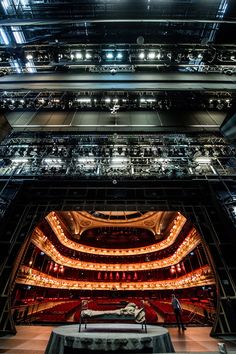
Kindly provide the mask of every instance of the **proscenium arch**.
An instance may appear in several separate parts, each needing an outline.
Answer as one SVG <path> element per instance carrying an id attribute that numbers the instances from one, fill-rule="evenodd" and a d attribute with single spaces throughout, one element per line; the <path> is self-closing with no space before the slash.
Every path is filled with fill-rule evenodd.
<path id="1" fill-rule="evenodd" d="M 11 313 L 11 292 L 18 266 L 26 251 L 34 228 L 49 212 L 56 210 L 68 211 L 75 210 L 134 211 L 132 210 L 178 211 L 191 221 L 200 234 L 209 251 L 210 262 L 215 271 L 217 283 L 217 309 L 216 318 L 211 334 L 215 336 L 219 335 L 236 333 L 236 326 L 235 311 L 236 305 L 235 292 L 235 284 L 228 257 L 228 252 L 232 247 L 234 230 L 223 210 L 216 199 L 217 181 L 213 187 L 209 185 L 208 181 L 154 181 L 150 184 L 150 181 L 120 181 L 115 185 L 110 181 L 59 181 L 52 180 L 52 183 L 41 181 L 26 181 L 19 187 L 16 182 L 12 181 L 9 187 L 18 189 L 18 193 L 1 222 L 2 235 L 0 242 L 1 261 L 0 276 L 0 297 L 3 310 L 0 319 L 0 334 L 16 333 L 15 325 Z"/>

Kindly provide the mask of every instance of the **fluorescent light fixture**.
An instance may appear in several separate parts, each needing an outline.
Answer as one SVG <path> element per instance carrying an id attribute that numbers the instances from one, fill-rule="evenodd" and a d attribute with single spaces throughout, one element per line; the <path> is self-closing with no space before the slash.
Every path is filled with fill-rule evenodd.
<path id="1" fill-rule="evenodd" d="M 79 157 L 77 161 L 82 164 L 90 163 L 88 164 L 90 164 L 89 166 L 93 165 L 94 163 L 94 159 L 95 161 L 94 157 L 81 157 L 80 159 Z"/>
<path id="2" fill-rule="evenodd" d="M 19 163 L 24 163 L 28 162 L 28 159 L 24 158 L 13 158 L 11 161 L 14 163 L 18 164 Z"/>
<path id="3" fill-rule="evenodd" d="M 13 67 L 13 68 L 17 73 L 21 73 L 21 69 L 19 63 L 18 64 L 17 60 L 11 60 L 10 63 L 11 67 Z"/>
<path id="4" fill-rule="evenodd" d="M 34 60 L 29 60 L 25 65 L 27 70 L 29 73 L 33 73 L 37 72 L 35 65 L 33 61 Z"/>
<path id="5" fill-rule="evenodd" d="M 170 160 L 165 158 L 157 158 L 156 161 L 159 162 L 170 162 Z"/>
<path id="6" fill-rule="evenodd" d="M 25 37 L 23 32 L 20 26 L 11 26 L 11 29 L 14 37 L 17 44 L 21 44 L 25 43 Z"/>
<path id="7" fill-rule="evenodd" d="M 151 103 L 156 102 L 156 99 L 154 98 L 140 98 L 140 103 Z"/>
<path id="8" fill-rule="evenodd" d="M 54 158 L 56 159 L 52 158 L 45 158 L 43 161 L 48 164 L 55 165 L 59 165 L 63 162 L 62 161 L 61 159 Z"/>
<path id="9" fill-rule="evenodd" d="M 156 52 L 149 52 L 148 55 L 148 59 L 152 59 L 151 60 L 155 59 L 156 54 L 154 53 Z"/>
<path id="10" fill-rule="evenodd" d="M 75 101 L 82 103 L 91 103 L 91 98 L 79 98 Z"/>
<path id="11" fill-rule="evenodd" d="M 211 162 L 211 158 L 207 157 L 203 157 L 205 156 L 201 157 L 197 157 L 195 160 L 195 162 L 196 162 L 200 164 L 210 164 Z"/>
<path id="12" fill-rule="evenodd" d="M 111 167 L 114 168 L 125 168 L 127 164 L 128 159 L 125 157 L 118 157 L 114 156 L 116 157 L 112 157 L 111 162 Z"/>
<path id="13" fill-rule="evenodd" d="M 139 53 L 139 59 L 142 59 L 142 61 L 145 57 L 145 53 L 144 52 L 140 52 L 142 53 Z"/>
<path id="14" fill-rule="evenodd" d="M 23 7 L 26 6 L 30 5 L 29 4 L 29 1 L 27 0 L 20 0 L 21 3 Z"/>
<path id="15" fill-rule="evenodd" d="M 106 55 L 106 58 L 109 59 L 113 59 L 114 57 L 113 53 L 112 52 L 108 52 Z"/>
<path id="16" fill-rule="evenodd" d="M 3 28 L 0 28 L 0 33 L 2 40 L 6 46 L 7 45 L 9 44 L 9 41 L 5 31 Z"/>
<path id="17" fill-rule="evenodd" d="M 82 60 L 83 58 L 83 56 L 81 52 L 76 52 L 75 54 L 75 58 L 79 60 Z"/>
<path id="18" fill-rule="evenodd" d="M 6 14 L 8 12 L 6 11 L 10 8 L 11 4 L 10 6 L 10 1 L 8 0 L 2 0 L 1 3 L 2 6 Z"/>

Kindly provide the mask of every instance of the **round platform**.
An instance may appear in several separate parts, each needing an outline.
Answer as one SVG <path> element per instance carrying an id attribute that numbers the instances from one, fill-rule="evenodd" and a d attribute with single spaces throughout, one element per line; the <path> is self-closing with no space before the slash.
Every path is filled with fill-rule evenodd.
<path id="1" fill-rule="evenodd" d="M 167 329 L 159 326 L 147 326 L 147 333 L 140 331 L 140 325 L 132 324 L 120 324 L 102 323 L 100 324 L 89 324 L 89 327 L 85 330 L 84 328 L 80 333 L 78 330 L 80 325 L 68 325 L 55 328 L 52 332 L 47 346 L 45 354 L 63 354 L 65 348 L 77 349 L 83 351 L 116 352 L 123 353 L 127 352 L 164 353 L 162 352 L 168 353 L 175 352 Z"/>

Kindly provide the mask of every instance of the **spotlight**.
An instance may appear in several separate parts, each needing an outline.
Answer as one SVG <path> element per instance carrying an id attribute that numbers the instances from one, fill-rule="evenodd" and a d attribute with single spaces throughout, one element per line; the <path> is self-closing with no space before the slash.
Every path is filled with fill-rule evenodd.
<path id="1" fill-rule="evenodd" d="M 122 59 L 123 58 L 123 54 L 120 52 L 119 52 L 116 57 L 116 59 Z"/>
<path id="2" fill-rule="evenodd" d="M 87 52 L 86 51 L 85 58 L 87 59 L 91 59 L 92 57 L 91 53 Z"/>
<path id="3" fill-rule="evenodd" d="M 33 55 L 31 54 L 27 54 L 26 59 L 28 60 L 32 60 L 33 59 Z"/>
<path id="4" fill-rule="evenodd" d="M 149 52 L 148 55 L 148 59 L 152 59 L 151 60 L 155 59 L 155 55 L 156 57 L 155 52 Z"/>
<path id="5" fill-rule="evenodd" d="M 83 58 L 83 56 L 81 52 L 76 52 L 75 57 L 77 58 L 75 59 L 82 60 Z"/>
<path id="6" fill-rule="evenodd" d="M 142 61 L 145 57 L 145 53 L 144 52 L 140 52 L 142 53 L 139 53 L 139 59 L 142 59 Z"/>
<path id="7" fill-rule="evenodd" d="M 113 59 L 114 57 L 113 53 L 112 52 L 108 52 L 106 55 L 106 58 L 109 59 Z"/>

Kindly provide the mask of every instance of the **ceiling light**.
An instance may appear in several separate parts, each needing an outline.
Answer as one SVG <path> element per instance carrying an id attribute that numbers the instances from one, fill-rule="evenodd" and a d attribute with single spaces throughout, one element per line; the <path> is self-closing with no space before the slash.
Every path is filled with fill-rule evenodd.
<path id="1" fill-rule="evenodd" d="M 0 28 L 0 35 L 5 45 L 8 45 L 9 43 L 9 41 L 6 33 L 4 29 L 2 28 Z M 2 3 L 3 5 L 3 2 Z"/>
<path id="2" fill-rule="evenodd" d="M 148 55 L 148 59 L 152 59 L 151 60 L 155 59 L 155 55 L 156 57 L 155 52 L 149 52 Z"/>
<path id="3" fill-rule="evenodd" d="M 83 59 L 83 56 L 81 52 L 76 52 L 75 56 L 76 58 L 76 59 L 80 60 Z"/>
<path id="4" fill-rule="evenodd" d="M 14 163 L 24 163 L 28 162 L 28 159 L 22 158 L 13 158 L 12 161 Z"/>
<path id="5" fill-rule="evenodd" d="M 145 53 L 144 52 L 140 52 L 142 53 L 139 53 L 139 59 L 142 59 L 142 61 L 145 57 Z"/>
<path id="6" fill-rule="evenodd" d="M 200 164 L 207 164 L 211 163 L 211 158 L 207 157 L 198 157 L 195 159 L 195 163 L 196 162 Z"/>
<path id="7" fill-rule="evenodd" d="M 123 58 L 123 54 L 120 52 L 119 52 L 116 57 L 118 59 L 122 59 Z"/>
<path id="8" fill-rule="evenodd" d="M 24 34 L 20 26 L 11 26 L 11 29 L 15 40 L 17 44 L 21 44 L 25 43 L 25 39 Z"/>
<path id="9" fill-rule="evenodd" d="M 112 52 L 109 52 L 106 54 L 106 58 L 109 59 L 113 59 L 114 56 Z"/>
<path id="10" fill-rule="evenodd" d="M 87 59 L 91 59 L 92 57 L 91 53 L 87 52 L 86 51 L 85 58 Z"/>
<path id="11" fill-rule="evenodd" d="M 33 55 L 31 54 L 27 54 L 26 59 L 28 60 L 32 60 L 33 59 Z"/>
<path id="12" fill-rule="evenodd" d="M 91 98 L 79 98 L 75 101 L 82 103 L 90 103 L 91 102 Z"/>
<path id="13" fill-rule="evenodd" d="M 56 164 L 57 165 L 62 163 L 62 160 L 60 159 L 54 158 L 56 159 L 50 158 L 45 158 L 44 161 L 46 163 L 54 165 Z"/>

